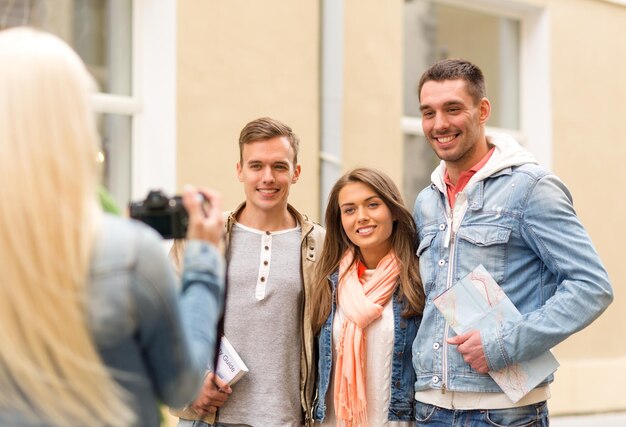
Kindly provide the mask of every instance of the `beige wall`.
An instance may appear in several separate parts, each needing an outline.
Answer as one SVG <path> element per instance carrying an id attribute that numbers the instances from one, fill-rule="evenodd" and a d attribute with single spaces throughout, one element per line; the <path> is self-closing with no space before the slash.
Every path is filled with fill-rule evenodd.
<path id="1" fill-rule="evenodd" d="M 178 21 L 178 135 L 177 184 L 179 188 L 188 182 L 214 186 L 225 193 L 227 207 L 234 207 L 244 196 L 233 172 L 238 156 L 237 139 L 239 131 L 247 121 L 263 115 L 273 116 L 291 125 L 302 140 L 300 159 L 303 171 L 300 181 L 292 189 L 291 201 L 301 210 L 318 219 L 319 182 L 320 60 L 320 5 L 316 2 L 288 2 L 276 0 L 262 2 L 202 0 L 180 2 Z M 345 3 L 345 46 L 351 46 L 345 52 L 343 147 L 343 171 L 359 166 L 372 166 L 387 171 L 401 186 L 402 134 L 399 125 L 402 112 L 402 62 L 401 1 L 353 0 Z"/>
<path id="2" fill-rule="evenodd" d="M 403 140 L 400 125 L 402 112 L 402 0 L 345 0 L 345 50 L 343 146 L 343 171 L 359 166 L 375 167 L 388 173 L 402 189 Z"/>
<path id="3" fill-rule="evenodd" d="M 616 301 L 595 324 L 556 347 L 555 352 L 561 364 L 552 388 L 551 411 L 555 414 L 626 409 L 622 388 L 626 381 L 626 341 L 620 338 L 626 304 L 622 296 L 626 270 L 621 243 L 626 240 L 626 229 L 620 220 L 626 216 L 626 203 L 620 195 L 608 193 L 626 180 L 626 169 L 620 164 L 626 156 L 626 141 L 622 131 L 625 109 L 620 101 L 626 98 L 626 46 L 621 35 L 626 24 L 626 8 L 598 0 L 521 0 L 548 8 L 550 25 L 553 168 L 573 192 L 575 206 L 608 269 L 615 289 Z M 262 115 L 270 115 L 289 123 L 302 138 L 302 179 L 292 190 L 292 202 L 316 219 L 318 215 L 320 20 L 320 2 L 217 0 L 189 0 L 179 3 L 178 30 L 178 187 L 188 182 L 214 186 L 225 193 L 227 207 L 231 208 L 244 197 L 234 169 L 238 158 L 237 135 L 245 122 Z M 345 0 L 345 53 L 343 143 L 343 170 L 362 165 L 383 168 L 401 185 L 403 156 L 400 120 L 402 113 L 402 0 Z"/>
<path id="4" fill-rule="evenodd" d="M 626 202 L 619 194 L 619 187 L 626 179 L 626 171 L 622 162 L 626 157 L 626 137 L 620 132 L 626 111 L 623 101 L 626 97 L 626 44 L 622 36 L 626 21 L 626 8 L 597 0 L 553 0 L 548 3 L 551 19 L 553 146 L 554 170 L 567 184 L 573 195 L 575 208 L 590 234 L 608 270 L 615 292 L 616 300 L 603 316 L 590 327 L 562 343 L 555 351 L 562 365 L 558 373 L 554 388 L 553 407 L 569 412 L 603 410 L 626 409 L 626 402 L 622 388 L 626 380 L 626 341 L 620 338 L 620 327 L 625 324 L 626 301 L 623 297 L 623 285 L 626 275 L 622 244 L 626 237 L 626 230 L 620 219 L 626 216 Z"/>
<path id="5" fill-rule="evenodd" d="M 278 0 L 251 1 L 239 0 L 186 0 L 178 3 L 178 116 L 177 185 L 180 189 L 186 182 L 215 187 L 224 193 L 226 208 L 234 208 L 244 198 L 241 184 L 236 180 L 235 167 L 238 157 L 238 138 L 241 128 L 249 121 L 262 116 L 270 116 L 289 124 L 301 139 L 299 160 L 302 165 L 302 174 L 298 183 L 292 187 L 291 201 L 302 211 L 316 218 L 318 209 L 319 93 L 318 73 L 319 65 L 319 8 L 316 2 L 293 2 Z"/>

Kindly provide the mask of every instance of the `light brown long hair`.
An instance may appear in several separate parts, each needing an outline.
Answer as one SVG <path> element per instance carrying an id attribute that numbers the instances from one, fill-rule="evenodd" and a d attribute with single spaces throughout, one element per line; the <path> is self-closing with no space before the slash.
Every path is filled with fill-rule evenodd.
<path id="1" fill-rule="evenodd" d="M 411 214 L 404 205 L 400 192 L 391 178 L 381 171 L 369 168 L 357 168 L 343 175 L 334 185 L 329 195 L 325 218 L 326 236 L 321 257 L 316 266 L 314 284 L 311 301 L 312 319 L 313 328 L 316 333 L 320 330 L 329 315 L 331 307 L 332 289 L 327 277 L 337 269 L 346 250 L 351 249 L 355 252 L 355 263 L 360 257 L 360 250 L 348 237 L 342 225 L 339 201 L 339 193 L 349 183 L 362 183 L 371 188 L 390 210 L 395 219 L 391 236 L 391 246 L 394 250 L 400 265 L 400 292 L 405 304 L 403 316 L 407 317 L 422 313 L 425 299 L 424 292 L 419 275 L 418 259 L 416 255 L 417 243 L 416 226 Z"/>

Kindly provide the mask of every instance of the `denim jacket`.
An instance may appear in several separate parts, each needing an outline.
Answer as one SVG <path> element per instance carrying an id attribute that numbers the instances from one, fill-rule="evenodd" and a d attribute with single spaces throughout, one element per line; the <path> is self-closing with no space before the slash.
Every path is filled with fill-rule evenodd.
<path id="1" fill-rule="evenodd" d="M 216 325 L 223 306 L 224 268 L 222 257 L 212 245 L 198 241 L 190 241 L 186 247 L 182 292 L 177 287 L 177 279 L 159 236 L 143 224 L 105 215 L 101 232 L 93 253 L 87 294 L 88 320 L 96 344 L 103 361 L 128 394 L 129 404 L 137 416 L 136 426 L 160 426 L 157 401 L 177 408 L 194 399 L 202 383 L 207 361 L 213 357 L 216 338 Z"/>
<path id="2" fill-rule="evenodd" d="M 495 371 L 519 362 L 529 360 L 550 349 L 597 318 L 612 301 L 613 296 L 607 273 L 588 235 L 576 215 L 568 189 L 555 175 L 536 165 L 534 159 L 511 138 L 503 135 L 488 136 L 488 142 L 496 148 L 486 165 L 473 176 L 464 190 L 458 194 L 453 212 L 449 206 L 444 180 L 445 162 L 432 173 L 432 184 L 421 192 L 416 199 L 414 211 L 419 237 L 420 272 L 427 297 L 423 321 L 413 346 L 413 364 L 417 375 L 416 390 L 443 389 L 465 392 L 502 392 L 488 374 L 479 374 L 468 365 L 454 347 L 446 344 L 446 337 L 454 335 L 445 320 L 432 303 L 433 299 L 481 264 L 491 274 L 523 316 L 521 321 L 506 321 L 500 328 L 480 331 L 483 347 L 489 368 Z M 553 381 L 551 375 L 541 385 Z"/>
<path id="3" fill-rule="evenodd" d="M 417 316 L 409 318 L 400 317 L 404 307 L 397 287 L 392 300 L 394 317 L 394 346 L 392 360 L 391 389 L 391 395 L 388 419 L 392 421 L 412 421 L 414 408 L 414 389 L 415 373 L 411 364 L 411 347 L 418 330 L 421 317 Z M 327 406 L 326 402 L 328 389 L 331 383 L 330 379 L 333 360 L 332 352 L 333 344 L 332 332 L 333 328 L 333 320 L 336 308 L 336 291 L 338 280 L 338 270 L 329 277 L 329 282 L 332 288 L 332 303 L 330 315 L 323 326 L 318 336 L 318 371 L 316 396 L 313 408 L 313 419 L 320 422 L 325 419 Z"/>

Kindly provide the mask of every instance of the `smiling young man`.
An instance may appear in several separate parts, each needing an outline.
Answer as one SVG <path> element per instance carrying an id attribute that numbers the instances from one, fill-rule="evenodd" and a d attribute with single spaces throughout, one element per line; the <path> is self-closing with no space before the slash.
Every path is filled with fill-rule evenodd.
<path id="1" fill-rule="evenodd" d="M 290 127 L 274 119 L 260 118 L 247 124 L 241 132 L 239 141 L 240 157 L 236 167 L 238 179 L 244 184 L 245 201 L 227 217 L 228 296 L 225 311 L 224 333 L 249 368 L 249 372 L 231 389 L 212 374 L 207 375 L 201 394 L 192 407 L 199 413 L 214 412 L 218 409 L 217 426 L 310 426 L 314 383 L 313 338 L 308 300 L 311 290 L 312 272 L 323 243 L 324 231 L 320 226 L 311 222 L 288 203 L 289 192 L 300 176 L 301 168 L 297 161 L 299 140 Z M 207 426 L 203 422 L 181 420 L 179 426 Z"/>
<path id="2" fill-rule="evenodd" d="M 457 426 L 465 425 L 480 426 L 507 425 L 548 426 L 547 400 L 550 396 L 549 384 L 553 379 L 552 374 L 516 403 L 512 402 L 487 373 L 533 359 L 591 323 L 607 308 L 613 297 L 607 274 L 587 233 L 575 214 L 570 193 L 558 177 L 537 165 L 532 155 L 521 148 L 516 141 L 505 135 L 486 135 L 485 126 L 492 108 L 486 96 L 484 78 L 479 67 L 464 60 L 450 59 L 433 64 L 422 76 L 419 84 L 420 106 L 425 137 L 442 162 L 432 174 L 432 184 L 421 192 L 416 199 L 414 212 L 419 238 L 420 274 L 425 287 L 427 302 L 421 326 L 413 346 L 413 363 L 416 374 L 416 417 L 418 425 Z M 521 321 L 505 321 L 500 328 L 475 330 L 456 336 L 432 303 L 433 299 L 481 264 L 492 275 L 523 316 Z"/>

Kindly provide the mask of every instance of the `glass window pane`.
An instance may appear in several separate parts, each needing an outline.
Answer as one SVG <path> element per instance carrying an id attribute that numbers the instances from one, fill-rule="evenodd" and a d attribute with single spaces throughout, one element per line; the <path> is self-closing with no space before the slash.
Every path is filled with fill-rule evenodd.
<path id="1" fill-rule="evenodd" d="M 132 1 L 128 0 L 56 0 L 52 3 L 48 0 L 0 0 L 0 29 L 14 26 L 27 25 L 51 32 L 62 38 L 77 51 L 98 83 L 101 92 L 130 96 L 132 92 L 131 81 L 131 35 L 131 23 Z"/>
<path id="2" fill-rule="evenodd" d="M 131 117 L 127 116 L 110 114 L 98 115 L 98 126 L 102 141 L 102 154 L 100 158 L 103 163 L 103 177 L 102 181 L 105 187 L 109 190 L 117 204 L 122 210 L 126 207 L 130 199 L 131 191 Z"/>
<path id="3" fill-rule="evenodd" d="M 417 88 L 420 76 L 429 65 L 440 59 L 456 57 L 464 58 L 478 65 L 483 71 L 487 85 L 487 95 L 493 107 L 487 126 L 519 130 L 520 126 L 520 81 L 519 77 L 520 61 L 520 21 L 511 18 L 471 10 L 426 0 L 404 0 L 404 116 L 420 117 Z M 405 139 L 405 192 L 408 200 L 414 199 L 415 195 L 430 182 L 430 173 L 433 168 L 433 156 L 425 139 L 408 135 Z M 428 173 L 422 173 L 421 168 L 426 168 Z M 417 146 L 423 144 L 427 150 Z"/>
<path id="4" fill-rule="evenodd" d="M 131 77 L 131 22 L 132 0 L 56 0 L 52 2 L 48 0 L 0 0 L 0 29 L 16 26 L 27 25 L 54 33 L 63 39 L 74 48 L 86 64 L 91 74 L 96 78 L 101 92 L 128 96 L 132 96 Z M 131 125 L 132 117 L 112 114 L 98 115 L 98 127 L 102 140 L 103 184 L 108 188 L 119 207 L 124 209 L 129 200 L 131 192 Z"/>
<path id="5" fill-rule="evenodd" d="M 404 153 L 405 157 L 404 174 L 404 192 L 403 196 L 408 207 L 411 211 L 417 194 L 431 182 L 430 177 L 432 172 L 440 162 L 433 150 L 430 147 L 424 136 L 404 134 Z"/>
<path id="6" fill-rule="evenodd" d="M 494 108 L 488 126 L 519 129 L 519 68 L 520 46 L 520 24 L 518 20 L 422 0 L 406 0 L 405 5 L 405 82 L 404 110 L 406 116 L 419 116 L 417 85 L 421 74 L 429 65 L 438 60 L 447 58 L 460 57 L 474 62 L 483 70 L 487 84 L 487 94 Z"/>

